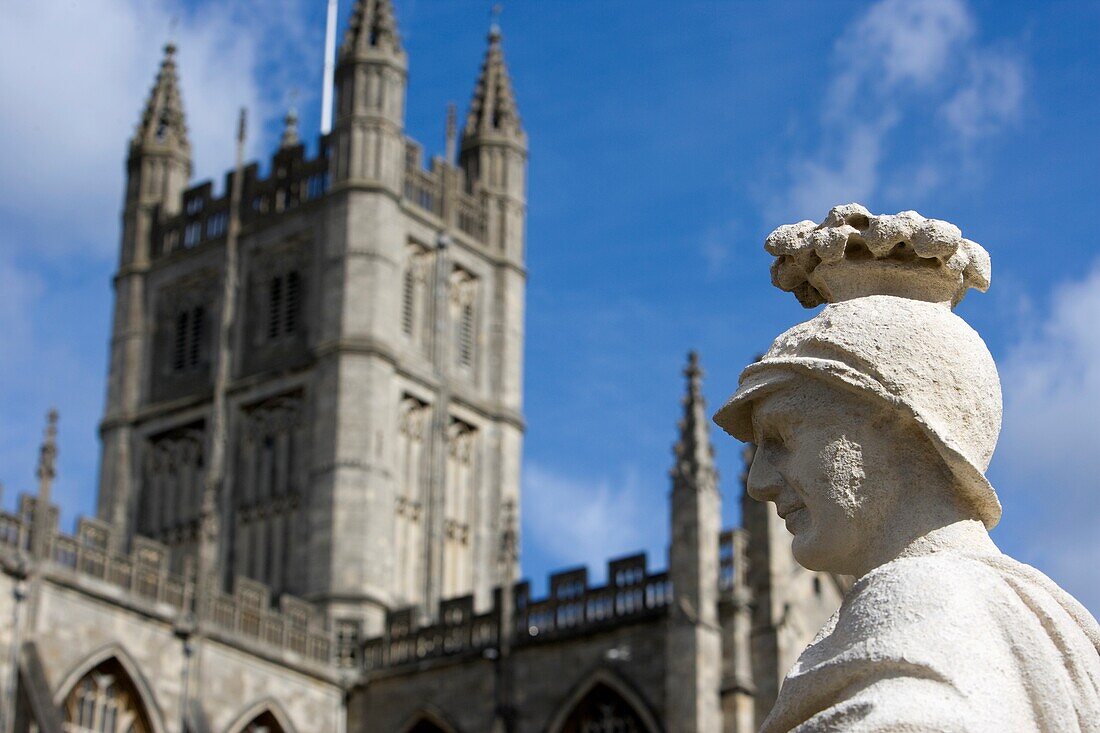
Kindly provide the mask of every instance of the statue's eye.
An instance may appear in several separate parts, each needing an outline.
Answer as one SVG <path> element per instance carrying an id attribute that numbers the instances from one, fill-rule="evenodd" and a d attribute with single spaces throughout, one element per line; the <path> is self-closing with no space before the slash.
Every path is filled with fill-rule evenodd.
<path id="1" fill-rule="evenodd" d="M 771 427 L 763 431 L 761 438 L 764 445 L 772 449 L 780 449 L 785 448 L 787 443 L 782 432 Z"/>

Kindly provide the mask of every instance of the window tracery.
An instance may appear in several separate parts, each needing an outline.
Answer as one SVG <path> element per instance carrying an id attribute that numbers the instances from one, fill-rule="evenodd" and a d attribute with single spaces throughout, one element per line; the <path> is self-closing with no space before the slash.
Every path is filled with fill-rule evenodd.
<path id="1" fill-rule="evenodd" d="M 606 684 L 597 684 L 576 704 L 559 733 L 646 733 L 648 729 L 632 705 L 617 692 Z"/>
<path id="2" fill-rule="evenodd" d="M 152 727 L 135 686 L 120 663 L 115 658 L 102 663 L 83 676 L 72 688 L 63 705 L 65 733 L 151 733 Z"/>
<path id="3" fill-rule="evenodd" d="M 155 436 L 147 444 L 143 459 L 143 479 L 138 503 L 137 534 L 157 540 L 169 548 L 171 569 L 180 573 L 187 557 L 194 557 L 197 550 L 199 523 L 204 472 L 204 434 L 202 425 L 192 425 Z"/>
<path id="4" fill-rule="evenodd" d="M 274 593 L 294 592 L 297 581 L 296 553 L 301 497 L 304 433 L 301 420 L 302 400 L 301 395 L 285 395 L 268 400 L 245 411 L 242 422 L 237 477 L 233 489 L 233 533 L 231 545 L 232 561 L 236 574 L 267 584 Z"/>

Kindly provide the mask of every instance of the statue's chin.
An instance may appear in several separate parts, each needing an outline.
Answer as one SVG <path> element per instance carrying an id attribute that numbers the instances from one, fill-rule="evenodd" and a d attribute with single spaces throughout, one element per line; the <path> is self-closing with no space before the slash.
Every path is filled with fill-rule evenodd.
<path id="1" fill-rule="evenodd" d="M 804 533 L 795 535 L 792 544 L 792 552 L 797 562 L 806 569 L 814 571 L 831 571 L 834 563 L 830 562 L 827 550 L 811 536 Z"/>

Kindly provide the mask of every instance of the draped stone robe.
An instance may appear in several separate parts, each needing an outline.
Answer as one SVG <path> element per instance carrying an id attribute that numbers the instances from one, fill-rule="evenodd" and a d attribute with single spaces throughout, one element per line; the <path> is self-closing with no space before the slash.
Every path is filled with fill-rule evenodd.
<path id="1" fill-rule="evenodd" d="M 842 605 L 791 669 L 761 733 L 846 731 L 1049 732 L 1100 731 L 1100 627 L 1087 610 L 1039 571 L 1003 555 L 987 537 L 974 546 L 900 558 L 874 569 L 856 583 Z"/>

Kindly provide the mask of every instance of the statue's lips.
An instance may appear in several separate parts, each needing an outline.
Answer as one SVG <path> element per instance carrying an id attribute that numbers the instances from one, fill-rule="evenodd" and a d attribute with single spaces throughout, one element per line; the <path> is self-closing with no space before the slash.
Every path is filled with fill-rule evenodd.
<path id="1" fill-rule="evenodd" d="M 788 530 L 793 532 L 793 528 L 797 525 L 801 517 L 804 516 L 806 507 L 800 504 L 781 507 L 777 507 L 777 512 L 784 521 Z"/>

